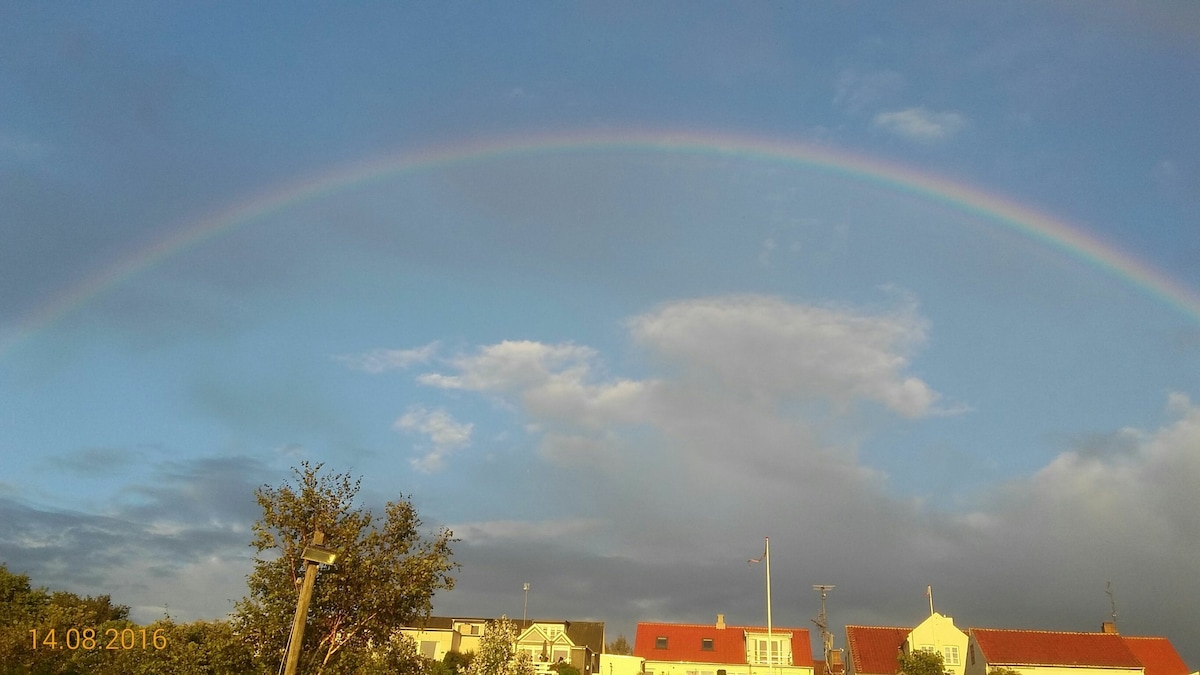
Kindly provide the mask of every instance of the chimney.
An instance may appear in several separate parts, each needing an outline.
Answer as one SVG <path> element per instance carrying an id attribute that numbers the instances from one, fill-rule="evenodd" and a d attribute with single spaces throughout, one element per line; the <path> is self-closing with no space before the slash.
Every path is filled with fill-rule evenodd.
<path id="1" fill-rule="evenodd" d="M 717 630 L 722 630 L 726 628 L 725 618 L 725 614 L 717 614 L 716 622 L 715 626 Z"/>
<path id="2" fill-rule="evenodd" d="M 1111 621 L 1102 621 L 1101 631 L 1102 633 L 1111 634 L 1117 634 L 1118 632 L 1117 627 L 1115 622 Z"/>
<path id="3" fill-rule="evenodd" d="M 836 675 L 840 675 L 845 672 L 843 660 L 843 651 L 840 649 L 831 649 L 828 654 L 826 662 L 826 668 L 827 672 Z"/>

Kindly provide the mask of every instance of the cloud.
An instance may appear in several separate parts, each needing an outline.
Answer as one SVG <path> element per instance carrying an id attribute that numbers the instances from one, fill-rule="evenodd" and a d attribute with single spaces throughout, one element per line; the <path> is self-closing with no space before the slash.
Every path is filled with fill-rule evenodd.
<path id="1" fill-rule="evenodd" d="M 892 71 L 877 71 L 863 74 L 851 69 L 840 71 L 835 87 L 834 105 L 852 115 L 857 115 L 875 107 L 881 102 L 904 90 L 907 85 L 906 79 L 902 74 Z"/>
<path id="2" fill-rule="evenodd" d="M 10 570 L 31 574 L 34 584 L 89 594 L 104 593 L 134 608 L 133 619 L 147 622 L 162 616 L 165 603 L 174 617 L 183 620 L 224 616 L 245 592 L 244 579 L 251 567 L 247 546 L 251 538 L 249 528 L 260 514 L 253 493 L 269 473 L 258 461 L 239 457 L 212 457 L 187 461 L 154 462 L 151 475 L 144 481 L 127 484 L 106 500 L 99 513 L 85 513 L 31 505 L 0 496 L 0 549 Z"/>
<path id="3" fill-rule="evenodd" d="M 417 364 L 428 363 L 436 354 L 440 345 L 435 341 L 420 347 L 404 350 L 378 349 L 359 354 L 343 355 L 334 357 L 336 361 L 340 362 L 353 369 L 373 374 L 378 374 L 392 370 L 403 370 Z"/>
<path id="4" fill-rule="evenodd" d="M 921 107 L 916 107 L 895 111 L 878 113 L 874 116 L 873 126 L 906 139 L 921 142 L 932 142 L 946 140 L 954 136 L 966 126 L 967 122 L 966 118 L 957 112 L 934 112 Z"/>
<path id="5" fill-rule="evenodd" d="M 689 377 L 712 380 L 721 386 L 741 393 L 832 401 L 844 406 L 858 400 L 873 400 L 906 417 L 919 417 L 934 413 L 939 395 L 920 379 L 906 374 L 909 352 L 925 340 L 927 324 L 908 308 L 882 316 L 840 309 L 790 303 L 776 298 L 757 296 L 735 296 L 682 301 L 634 318 L 628 323 L 633 337 L 643 346 L 664 359 L 685 369 Z"/>
<path id="6" fill-rule="evenodd" d="M 567 519 L 533 521 L 511 520 L 479 521 L 452 524 L 447 527 L 459 538 L 468 544 L 477 544 L 500 541 L 525 543 L 557 540 L 566 537 L 574 537 L 594 532 L 605 524 L 602 520 L 586 518 L 571 518 Z"/>
<path id="7" fill-rule="evenodd" d="M 473 424 L 456 422 L 450 414 L 443 409 L 430 410 L 420 407 L 412 407 L 394 423 L 395 429 L 402 431 L 413 431 L 427 436 L 432 446 L 422 457 L 412 460 L 412 465 L 420 471 L 427 473 L 439 470 L 444 467 L 446 458 L 450 453 L 470 445 Z"/>

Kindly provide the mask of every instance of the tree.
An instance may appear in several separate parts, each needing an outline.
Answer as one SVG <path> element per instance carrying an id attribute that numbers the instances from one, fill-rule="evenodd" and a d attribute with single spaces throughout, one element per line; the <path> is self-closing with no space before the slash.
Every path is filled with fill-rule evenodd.
<path id="1" fill-rule="evenodd" d="M 435 591 L 453 588 L 452 533 L 443 528 L 431 537 L 425 537 L 414 506 L 403 497 L 386 505 L 382 522 L 369 511 L 354 504 L 362 480 L 352 480 L 348 474 L 323 475 L 323 465 L 304 463 L 294 470 L 295 484 L 285 483 L 276 488 L 262 486 L 255 493 L 264 515 L 254 526 L 255 568 L 248 578 L 249 594 L 236 605 L 235 629 L 257 647 L 257 658 L 262 666 L 277 665 L 284 656 L 305 567 L 301 552 L 318 530 L 325 535 L 325 545 L 340 552 L 334 566 L 320 570 L 309 608 L 299 671 L 309 673 L 348 673 L 372 659 L 371 653 L 392 648 L 392 637 L 399 628 L 429 616 Z"/>
<path id="2" fill-rule="evenodd" d="M 628 655 L 632 654 L 632 648 L 623 634 L 620 634 L 615 640 L 609 643 L 606 648 L 608 653 L 618 655 Z"/>
<path id="3" fill-rule="evenodd" d="M 570 664 L 564 661 L 555 664 L 550 668 L 553 670 L 559 675 L 581 675 L 580 671 Z"/>
<path id="4" fill-rule="evenodd" d="M 928 650 L 915 650 L 907 654 L 901 654 L 899 658 L 900 664 L 900 674 L 905 675 L 945 675 L 943 656 L 940 652 Z"/>
<path id="5" fill-rule="evenodd" d="M 467 675 L 533 675 L 533 667 L 528 654 L 524 652 L 518 653 L 514 644 L 519 632 L 514 624 L 503 615 L 500 619 L 487 622 L 480 638 L 478 650 L 473 657 L 467 670 Z"/>
<path id="6" fill-rule="evenodd" d="M 442 662 L 449 670 L 452 675 L 465 675 L 474 657 L 474 652 L 469 651 L 464 653 L 452 650 L 444 655 Z"/>

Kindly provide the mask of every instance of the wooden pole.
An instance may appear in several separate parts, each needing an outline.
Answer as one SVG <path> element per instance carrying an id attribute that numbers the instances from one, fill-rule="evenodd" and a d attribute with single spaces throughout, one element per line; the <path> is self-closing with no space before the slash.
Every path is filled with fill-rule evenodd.
<path id="1" fill-rule="evenodd" d="M 285 668 L 285 675 L 295 675 L 297 668 L 306 620 L 308 608 L 313 590 L 318 567 L 318 563 L 305 559 L 305 575 L 297 605 L 297 609 L 290 636 Z M 324 543 L 324 533 L 318 530 L 314 533 L 312 543 L 319 546 Z"/>

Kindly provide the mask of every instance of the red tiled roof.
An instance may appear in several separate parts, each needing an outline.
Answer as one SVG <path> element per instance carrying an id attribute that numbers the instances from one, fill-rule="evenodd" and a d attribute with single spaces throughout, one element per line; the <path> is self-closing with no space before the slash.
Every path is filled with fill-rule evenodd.
<path id="1" fill-rule="evenodd" d="M 855 675 L 893 675 L 899 671 L 898 655 L 909 634 L 913 629 L 909 627 L 885 627 L 846 625 L 847 644 L 852 669 Z"/>
<path id="2" fill-rule="evenodd" d="M 633 655 L 655 661 L 692 662 L 736 665 L 747 663 L 744 632 L 766 633 L 765 627 L 727 626 L 720 630 L 713 624 L 638 623 L 635 637 Z M 772 627 L 775 634 L 791 633 L 793 666 L 809 666 L 813 664 L 810 638 L 807 628 Z M 667 637 L 667 649 L 657 649 L 656 645 L 658 637 Z M 713 648 L 709 650 L 702 649 L 703 639 L 712 639 Z"/>
<path id="3" fill-rule="evenodd" d="M 981 629 L 971 628 L 970 634 L 989 665 L 1022 666 L 1079 666 L 1141 669 L 1142 664 L 1127 645 L 1122 636 L 1114 633 L 1092 633 L 1019 630 Z"/>
<path id="4" fill-rule="evenodd" d="M 1183 660 L 1168 639 L 1164 637 L 1142 637 L 1122 636 L 1125 643 L 1138 659 L 1145 666 L 1145 675 L 1187 675 L 1191 672 Z"/>

